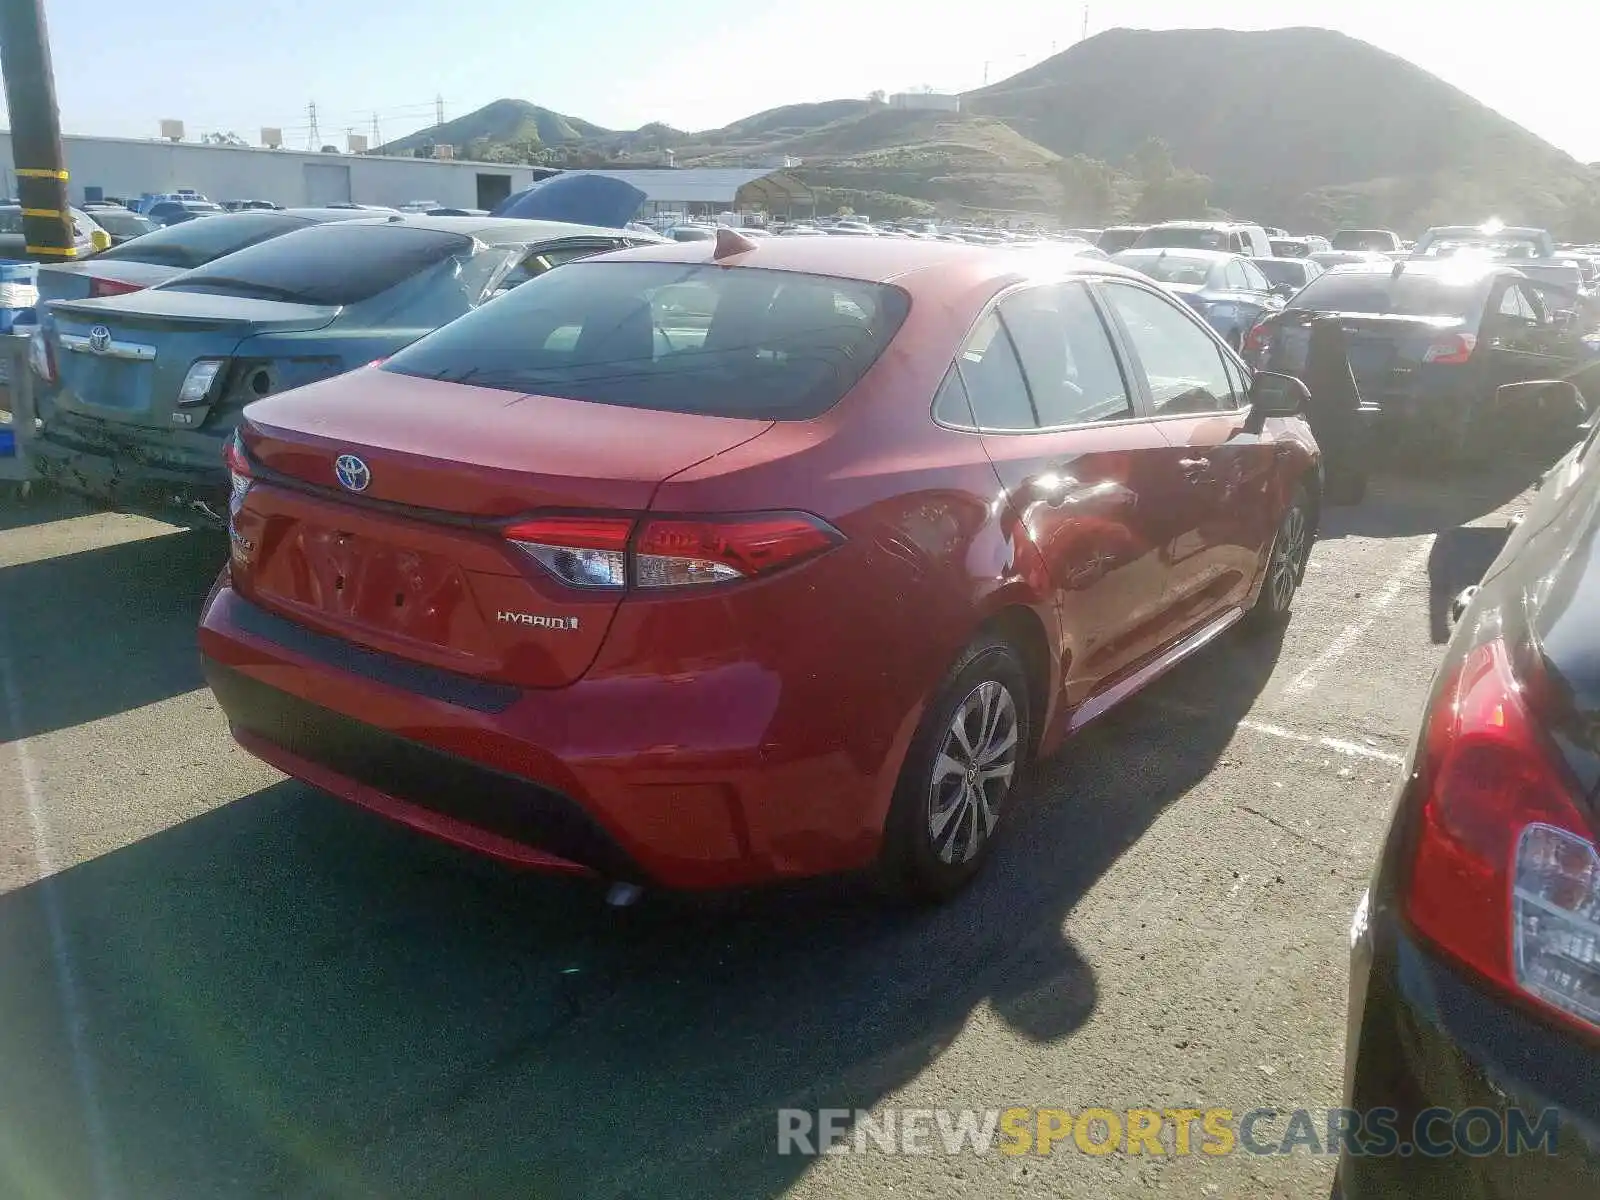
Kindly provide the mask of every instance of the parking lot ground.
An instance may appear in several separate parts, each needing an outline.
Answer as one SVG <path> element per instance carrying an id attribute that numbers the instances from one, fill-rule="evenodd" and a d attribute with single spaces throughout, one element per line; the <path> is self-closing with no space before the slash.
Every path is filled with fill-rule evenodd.
<path id="1" fill-rule="evenodd" d="M 778 1155 L 777 1109 L 1232 1108 L 1336 1105 L 1342 1072 L 1348 922 L 1375 854 L 1397 773 L 1445 635 L 1448 600 L 1490 560 L 1535 468 L 1516 464 L 1466 481 L 1381 478 L 1362 507 L 1329 513 L 1292 621 L 1279 638 L 1227 637 L 1035 769 L 992 868 L 961 898 L 938 911 L 889 910 L 846 881 L 701 900 L 651 896 L 633 910 L 606 910 L 595 886 L 514 875 L 414 836 L 279 776 L 234 748 L 198 673 L 192 625 L 223 550 L 219 539 L 44 499 L 0 500 L 0 1092 L 0 1194 L 25 1198 L 270 1197 L 918 1197 L 1327 1196 L 1330 1158 L 1085 1155 L 1067 1141 L 1048 1155 Z"/>

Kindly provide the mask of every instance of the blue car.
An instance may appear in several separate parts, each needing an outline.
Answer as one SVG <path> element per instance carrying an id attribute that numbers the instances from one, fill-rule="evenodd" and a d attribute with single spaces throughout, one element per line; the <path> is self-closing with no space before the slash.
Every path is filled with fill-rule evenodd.
<path id="1" fill-rule="evenodd" d="M 1167 288 L 1193 307 L 1236 350 L 1241 350 L 1246 336 L 1256 323 L 1284 308 L 1284 301 L 1258 267 L 1247 258 L 1226 252 L 1191 249 L 1152 248 L 1123 251 L 1113 256 L 1112 261 L 1142 273 Z"/>

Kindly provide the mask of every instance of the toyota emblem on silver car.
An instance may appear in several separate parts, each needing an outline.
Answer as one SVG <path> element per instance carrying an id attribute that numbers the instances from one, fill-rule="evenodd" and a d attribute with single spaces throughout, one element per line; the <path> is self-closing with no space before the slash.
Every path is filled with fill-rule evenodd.
<path id="1" fill-rule="evenodd" d="M 355 455 L 345 454 L 338 457 L 335 464 L 336 475 L 340 484 L 348 490 L 355 492 L 365 491 L 371 481 L 371 473 L 366 463 Z"/>
<path id="2" fill-rule="evenodd" d="M 97 325 L 90 329 L 88 337 L 89 348 L 96 353 L 104 353 L 109 350 L 112 338 L 111 332 L 107 326 Z"/>

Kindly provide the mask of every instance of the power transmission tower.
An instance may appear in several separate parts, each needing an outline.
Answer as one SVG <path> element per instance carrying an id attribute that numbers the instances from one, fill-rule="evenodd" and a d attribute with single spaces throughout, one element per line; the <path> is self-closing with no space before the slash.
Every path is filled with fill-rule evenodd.
<path id="1" fill-rule="evenodd" d="M 445 122 L 444 98 L 441 94 L 437 94 L 435 102 L 436 114 L 436 126 L 442 126 Z"/>
<path id="2" fill-rule="evenodd" d="M 371 148 L 375 150 L 382 145 L 380 133 L 378 113 L 374 112 L 371 119 Z"/>
<path id="3" fill-rule="evenodd" d="M 320 148 L 320 135 L 318 123 L 316 102 L 312 101 L 308 105 L 308 122 L 309 126 L 308 139 L 308 150 L 316 150 Z"/>

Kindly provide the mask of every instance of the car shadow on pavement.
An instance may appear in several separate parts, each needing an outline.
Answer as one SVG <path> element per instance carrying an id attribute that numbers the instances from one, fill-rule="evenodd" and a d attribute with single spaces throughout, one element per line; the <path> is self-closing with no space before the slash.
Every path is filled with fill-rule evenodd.
<path id="1" fill-rule="evenodd" d="M 1350 536 L 1380 538 L 1413 537 L 1453 529 L 1502 507 L 1530 488 L 1556 460 L 1541 456 L 1515 455 L 1490 461 L 1473 468 L 1447 471 L 1387 462 L 1376 467 L 1371 475 L 1367 495 L 1359 505 L 1326 507 L 1318 537 L 1324 540 Z"/>
<path id="2" fill-rule="evenodd" d="M 76 498 L 59 493 L 32 488 L 25 495 L 20 484 L 0 482 L 0 532 L 30 527 L 82 516 L 90 511 L 86 504 Z"/>
<path id="3" fill-rule="evenodd" d="M 203 686 L 195 640 L 199 609 L 227 554 L 226 541 L 214 532 L 192 531 L 150 537 L 0 568 L 0 654 L 22 697 L 22 727 L 11 736 L 29 736 L 73 726 L 144 706 Z"/>
<path id="4" fill-rule="evenodd" d="M 97 1174 L 120 1196 L 562 1198 L 602 1200 L 779 1196 L 813 1163 L 775 1152 L 778 1108 L 865 1108 L 911 1083 L 973 1019 L 994 1020 L 1037 1044 L 1068 1038 L 1097 1007 L 1096 976 L 1064 929 L 1069 911 L 1166 808 L 1208 775 L 1271 673 L 1279 640 L 1230 637 L 1070 742 L 1064 754 L 1034 769 L 990 868 L 965 894 L 939 909 L 909 910 L 879 902 L 850 880 L 702 898 L 651 896 L 632 910 L 606 910 L 594 885 L 510 874 L 287 781 L 0 898 L 0 1176 L 5 1194 L 97 1195 Z M 1012 1099 L 973 1079 L 969 1091 L 937 1101 L 957 1108 L 1003 1106 Z"/>

